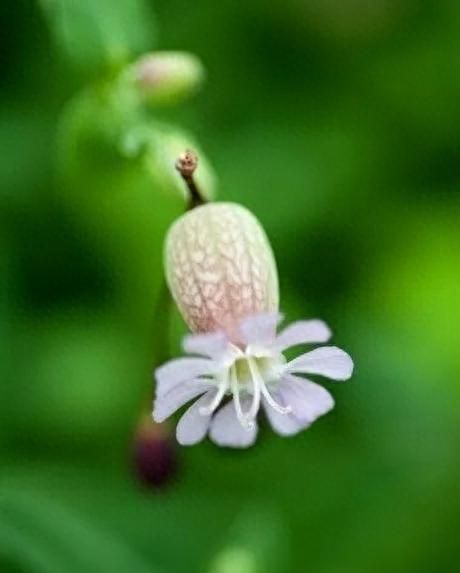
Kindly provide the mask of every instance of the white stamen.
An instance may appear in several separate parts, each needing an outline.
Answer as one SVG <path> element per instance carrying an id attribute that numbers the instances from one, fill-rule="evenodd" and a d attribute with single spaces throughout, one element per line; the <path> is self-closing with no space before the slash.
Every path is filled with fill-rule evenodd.
<path id="1" fill-rule="evenodd" d="M 247 417 L 251 422 L 256 418 L 260 405 L 261 387 L 264 383 L 260 375 L 260 373 L 256 363 L 254 359 L 248 357 L 247 359 L 250 371 L 252 377 L 253 389 L 253 398 L 251 406 L 249 411 Z"/>
<path id="2" fill-rule="evenodd" d="M 283 415 L 291 412 L 292 410 L 291 406 L 283 407 L 274 400 L 267 388 L 264 380 L 260 373 L 257 363 L 253 358 L 248 357 L 248 362 L 252 377 L 253 377 L 254 393 L 254 397 L 250 412 L 251 419 L 255 417 L 260 405 L 260 394 L 261 392 L 267 402 L 274 410 Z"/>
<path id="3" fill-rule="evenodd" d="M 292 409 L 289 405 L 285 407 L 282 406 L 275 401 L 264 384 L 261 387 L 261 391 L 268 404 L 276 411 L 281 414 L 286 414 L 291 413 Z"/>
<path id="4" fill-rule="evenodd" d="M 228 386 L 228 371 L 226 371 L 224 376 L 220 383 L 219 383 L 217 392 L 214 398 L 211 403 L 207 406 L 201 407 L 199 411 L 200 415 L 204 416 L 208 416 L 212 414 L 216 410 L 223 398 L 227 390 Z"/>
<path id="5" fill-rule="evenodd" d="M 236 368 L 234 364 L 230 370 L 230 379 L 231 389 L 233 393 L 233 399 L 237 417 L 240 423 L 245 429 L 250 430 L 254 428 L 254 422 L 247 419 L 247 416 L 243 413 L 241 405 L 239 392 L 238 381 L 236 373 Z"/>

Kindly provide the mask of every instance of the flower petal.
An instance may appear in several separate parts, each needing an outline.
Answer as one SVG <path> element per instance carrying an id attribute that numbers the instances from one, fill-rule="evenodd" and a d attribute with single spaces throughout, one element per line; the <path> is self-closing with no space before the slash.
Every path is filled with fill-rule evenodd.
<path id="1" fill-rule="evenodd" d="M 282 315 L 278 313 L 263 313 L 251 316 L 250 316 L 242 321 L 239 328 L 242 339 L 244 343 L 259 346 L 272 345 L 276 335 L 276 328 L 278 324 L 282 319 Z"/>
<path id="2" fill-rule="evenodd" d="M 159 396 L 158 393 L 154 404 L 153 417 L 156 422 L 160 423 L 162 422 L 182 406 L 197 396 L 215 387 L 211 384 L 199 379 L 193 380 L 178 385 L 165 394 Z"/>
<path id="3" fill-rule="evenodd" d="M 298 373 L 317 374 L 325 376 L 335 380 L 347 380 L 352 375 L 353 369 L 353 362 L 350 356 L 342 350 L 336 347 L 322 347 L 301 355 L 290 362 L 286 366 L 286 371 L 290 373 Z"/>
<path id="4" fill-rule="evenodd" d="M 256 422 L 251 429 L 243 428 L 237 417 L 233 402 L 229 402 L 218 411 L 211 422 L 210 437 L 214 443 L 220 446 L 238 448 L 245 448 L 251 446 L 255 441 L 257 436 L 258 428 Z M 243 411 L 248 411 L 251 402 L 249 398 L 242 398 Z"/>
<path id="5" fill-rule="evenodd" d="M 270 424 L 275 432 L 282 436 L 291 436 L 296 434 L 310 425 L 310 423 L 299 419 L 291 413 L 287 414 L 282 414 L 274 410 L 264 399 L 263 403 L 266 415 Z M 272 392 L 273 397 L 279 404 L 286 405 L 281 392 Z"/>
<path id="6" fill-rule="evenodd" d="M 177 441 L 182 445 L 193 445 L 203 440 L 208 430 L 212 414 L 204 415 L 200 413 L 201 408 L 208 406 L 211 402 L 216 394 L 216 390 L 211 390 L 201 397 L 190 406 L 182 416 L 177 426 L 176 431 Z"/>
<path id="7" fill-rule="evenodd" d="M 319 417 L 330 411 L 334 406 L 334 401 L 330 393 L 323 387 L 315 383 L 305 379 L 290 375 L 287 375 L 280 384 L 279 394 L 281 395 L 283 404 L 292 408 L 292 413 L 299 421 L 304 422 L 309 425 Z"/>
<path id="8" fill-rule="evenodd" d="M 325 343 L 331 338 L 331 332 L 328 326 L 323 321 L 315 319 L 295 322 L 283 329 L 276 339 L 275 346 L 280 351 L 300 344 L 317 343 Z"/>
<path id="9" fill-rule="evenodd" d="M 155 376 L 157 381 L 156 391 L 157 395 L 162 395 L 170 391 L 177 384 L 191 380 L 200 376 L 207 375 L 214 373 L 218 367 L 214 361 L 209 359 L 189 357 L 191 358 L 180 358 L 172 360 L 159 367 L 155 372 Z"/>
<path id="10" fill-rule="evenodd" d="M 220 331 L 217 332 L 186 335 L 183 340 L 183 348 L 186 353 L 203 355 L 213 358 L 218 358 L 224 354 L 228 346 L 228 339 L 224 332 Z"/>

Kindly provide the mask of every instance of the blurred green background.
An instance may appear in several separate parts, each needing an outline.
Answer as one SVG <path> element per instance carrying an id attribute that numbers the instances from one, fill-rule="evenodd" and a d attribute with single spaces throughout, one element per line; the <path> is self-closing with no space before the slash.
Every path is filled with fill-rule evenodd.
<path id="1" fill-rule="evenodd" d="M 460 508 L 459 414 L 460 398 L 460 56 L 460 7 L 457 0 L 297 0 L 272 1 L 82 0 L 2 0 L 0 151 L 0 573 L 172 572 L 239 573 L 289 572 L 336 573 L 426 573 L 457 570 Z M 350 384 L 328 386 L 338 402 L 334 411 L 298 437 L 283 440 L 264 428 L 254 449 L 228 452 L 206 443 L 189 449 L 175 446 L 172 425 L 155 426 L 149 420 L 154 365 L 178 352 L 182 326 L 164 294 L 161 253 L 165 229 L 184 208 L 183 187 L 171 163 L 183 146 L 198 147 L 202 149 L 201 184 L 207 193 L 248 205 L 261 220 L 271 238 L 279 266 L 283 309 L 289 320 L 320 316 L 334 328 L 334 343 L 351 352 L 357 368 Z M 129 72 L 136 58 L 151 50 L 187 50 L 200 57 L 207 79 L 198 94 L 167 94 L 162 101 L 140 101 Z"/>

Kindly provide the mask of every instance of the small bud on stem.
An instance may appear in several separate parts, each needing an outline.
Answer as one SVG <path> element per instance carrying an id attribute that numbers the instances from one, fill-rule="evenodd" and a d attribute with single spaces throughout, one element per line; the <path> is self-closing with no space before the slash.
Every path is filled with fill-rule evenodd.
<path id="1" fill-rule="evenodd" d="M 177 170 L 187 185 L 190 194 L 189 205 L 189 210 L 205 203 L 205 201 L 196 184 L 193 176 L 198 164 L 198 157 L 192 150 L 187 150 L 180 155 L 175 164 Z"/>
<path id="2" fill-rule="evenodd" d="M 177 51 L 173 52 L 159 51 L 145 54 L 133 63 L 128 69 L 130 81 L 134 83 L 143 102 L 148 105 L 172 105 L 177 103 L 196 92 L 203 82 L 205 75 L 205 71 L 201 62 L 197 57 L 190 53 Z"/>

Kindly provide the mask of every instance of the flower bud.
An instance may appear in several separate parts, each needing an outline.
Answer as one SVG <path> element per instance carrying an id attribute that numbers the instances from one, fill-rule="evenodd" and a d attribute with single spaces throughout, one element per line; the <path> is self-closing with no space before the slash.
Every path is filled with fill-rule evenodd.
<path id="1" fill-rule="evenodd" d="M 277 270 L 271 247 L 264 231 L 257 219 L 244 207 L 231 203 L 209 203 L 189 211 L 175 222 L 168 232 L 165 249 L 165 265 L 168 284 L 179 309 L 189 328 L 194 332 L 210 332 L 223 329 L 234 342 L 238 343 L 237 327 L 241 320 L 250 315 L 277 311 L 279 299 Z"/>
<path id="2" fill-rule="evenodd" d="M 174 103 L 195 92 L 202 83 L 205 75 L 204 69 L 199 59 L 192 54 L 185 52 L 157 52 L 144 55 L 129 69 L 133 75 L 135 83 L 143 99 L 151 104 Z"/>
<path id="3" fill-rule="evenodd" d="M 154 424 L 149 420 L 146 419 L 142 421 L 138 430 L 134 446 L 134 467 L 135 473 L 142 484 L 148 488 L 158 488 L 167 486 L 174 478 L 177 471 L 177 462 L 176 449 L 170 435 L 163 426 Z"/>

